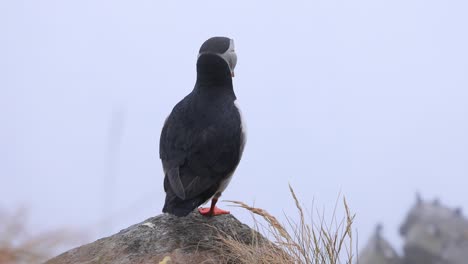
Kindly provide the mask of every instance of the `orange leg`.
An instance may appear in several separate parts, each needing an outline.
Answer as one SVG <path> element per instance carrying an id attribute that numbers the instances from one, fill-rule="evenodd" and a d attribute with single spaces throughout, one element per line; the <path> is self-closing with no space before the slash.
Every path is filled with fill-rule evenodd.
<path id="1" fill-rule="evenodd" d="M 230 214 L 230 212 L 228 211 L 223 210 L 215 206 L 218 200 L 218 198 L 216 197 L 214 197 L 211 202 L 211 207 L 209 208 L 200 208 L 198 209 L 201 215 L 208 216 L 213 216 L 225 214 Z"/>

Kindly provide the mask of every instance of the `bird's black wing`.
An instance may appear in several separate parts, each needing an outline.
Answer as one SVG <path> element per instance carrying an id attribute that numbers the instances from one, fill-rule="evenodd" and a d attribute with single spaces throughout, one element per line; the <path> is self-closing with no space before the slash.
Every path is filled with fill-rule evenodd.
<path id="1" fill-rule="evenodd" d="M 188 106 L 187 97 L 176 106 L 166 121 L 161 134 L 160 145 L 160 155 L 163 164 L 166 180 L 174 193 L 182 200 L 190 199 L 209 189 L 217 189 L 221 181 L 234 171 L 239 162 L 241 153 L 241 140 L 242 134 L 239 113 L 235 107 L 223 107 L 218 111 L 210 111 L 194 118 L 199 113 L 189 111 L 193 110 Z M 212 116 L 206 118 L 207 114 Z M 211 120 L 205 123 L 204 120 Z"/>

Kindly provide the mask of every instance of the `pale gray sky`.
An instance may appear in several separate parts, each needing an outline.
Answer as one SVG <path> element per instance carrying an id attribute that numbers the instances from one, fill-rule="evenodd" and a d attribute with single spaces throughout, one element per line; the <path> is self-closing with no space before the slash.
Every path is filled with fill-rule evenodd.
<path id="1" fill-rule="evenodd" d="M 466 196 L 468 169 L 468 7 L 467 1 L 401 0 L 384 1 L 368 0 L 346 1 L 329 0 L 297 1 L 194 1 L 177 4 L 173 1 L 0 1 L 0 208 L 13 208 L 24 204 L 31 209 L 31 225 L 39 231 L 65 226 L 86 229 L 94 239 L 160 213 L 163 203 L 162 171 L 158 155 L 159 134 L 165 118 L 176 103 L 193 88 L 195 77 L 195 65 L 199 46 L 209 37 L 220 35 L 235 38 L 238 62 L 234 84 L 248 127 L 248 141 L 243 159 L 223 198 L 254 203 L 276 215 L 294 212 L 287 185 L 291 182 L 303 202 L 331 212 L 339 193 L 345 194 L 352 210 L 357 213 L 356 227 L 362 244 L 379 221 L 384 223 L 386 236 L 394 243 L 399 243 L 397 229 L 418 190 L 426 198 L 440 197 L 443 203 L 468 209 Z M 111 141 L 109 133 L 113 117 L 122 122 L 121 138 L 117 131 Z M 250 223 L 250 215 L 239 209 L 231 209 L 235 216 Z M 109 141 L 120 142 L 120 146 L 109 150 Z M 112 219 L 105 226 L 99 224 L 104 219 Z M 110 171 L 114 180 L 108 181 Z"/>

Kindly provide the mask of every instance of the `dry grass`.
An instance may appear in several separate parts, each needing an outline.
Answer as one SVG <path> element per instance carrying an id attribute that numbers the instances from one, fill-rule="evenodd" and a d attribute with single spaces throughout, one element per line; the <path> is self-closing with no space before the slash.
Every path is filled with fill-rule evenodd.
<path id="1" fill-rule="evenodd" d="M 42 233 L 34 235 L 29 234 L 29 232 L 26 227 L 27 217 L 27 210 L 23 209 L 19 209 L 14 212 L 10 213 L 0 210 L 0 264 L 19 264 L 40 263 L 46 260 L 56 253 L 57 249 L 61 246 L 66 245 L 71 242 L 76 240 L 76 236 L 63 230 Z"/>
<path id="2" fill-rule="evenodd" d="M 220 236 L 221 250 L 220 255 L 222 255 L 226 263 L 268 263 L 272 264 L 287 263 L 328 264 L 342 264 L 340 263 L 352 264 L 354 257 L 352 249 L 354 245 L 352 227 L 355 215 L 352 215 L 345 199 L 343 199 L 343 203 L 345 211 L 345 217 L 340 222 L 336 221 L 335 217 L 336 207 L 331 222 L 328 226 L 325 222 L 323 215 L 318 214 L 320 219 L 319 223 L 310 222 L 306 221 L 304 211 L 291 185 L 290 189 L 299 217 L 299 221 L 295 221 L 290 217 L 286 216 L 286 224 L 282 224 L 278 219 L 263 209 L 252 207 L 244 203 L 236 201 L 229 201 L 232 203 L 251 212 L 253 215 L 257 215 L 261 217 L 260 221 L 254 217 L 255 226 L 254 243 L 248 245 L 236 238 L 223 236 Z M 267 237 L 272 241 L 264 242 L 257 232 L 261 233 L 265 237 Z"/>

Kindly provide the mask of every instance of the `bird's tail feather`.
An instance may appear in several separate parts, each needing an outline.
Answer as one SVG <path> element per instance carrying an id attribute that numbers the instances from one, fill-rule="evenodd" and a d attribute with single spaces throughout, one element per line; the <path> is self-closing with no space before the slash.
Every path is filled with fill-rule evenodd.
<path id="1" fill-rule="evenodd" d="M 175 215 L 179 217 L 187 216 L 190 213 L 201 204 L 204 202 L 199 199 L 199 198 L 190 199 L 186 200 L 183 200 L 179 198 L 175 195 L 167 195 L 166 198 L 164 206 L 162 212 L 167 213 Z"/>

